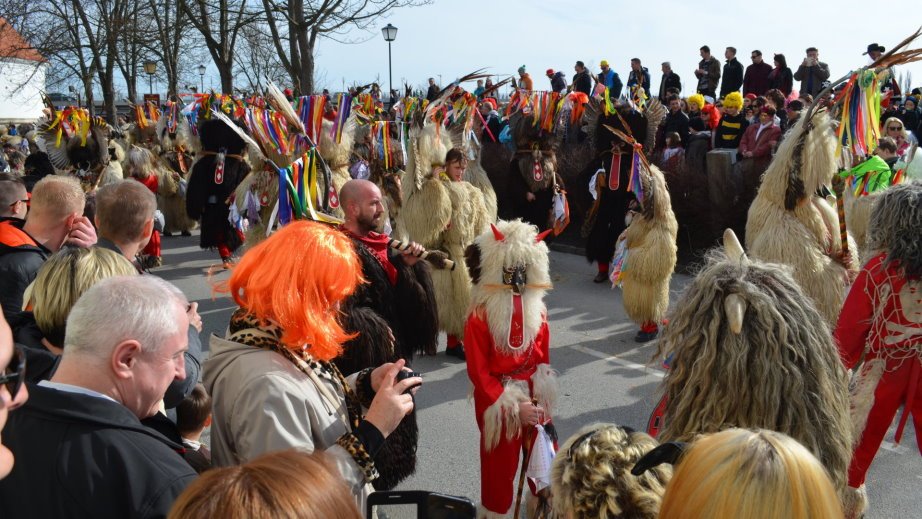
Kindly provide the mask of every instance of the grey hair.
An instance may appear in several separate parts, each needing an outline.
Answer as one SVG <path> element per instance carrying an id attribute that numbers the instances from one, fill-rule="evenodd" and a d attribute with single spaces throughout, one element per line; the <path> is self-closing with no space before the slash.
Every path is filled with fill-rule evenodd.
<path id="1" fill-rule="evenodd" d="M 886 263 L 895 267 L 903 272 L 904 277 L 915 278 L 922 276 L 922 220 L 922 181 L 915 180 L 891 187 L 884 191 L 874 203 L 870 221 L 870 245 L 872 249 L 886 252 Z"/>
<path id="2" fill-rule="evenodd" d="M 169 339 L 181 333 L 186 333 L 177 320 L 177 311 L 184 313 L 187 303 L 185 296 L 169 283 L 154 276 L 121 276 L 104 279 L 92 287 L 79 298 L 68 316 L 64 344 L 67 355 L 73 354 L 104 357 L 110 354 L 114 346 L 125 340 L 137 340 L 145 352 L 155 352 Z"/>

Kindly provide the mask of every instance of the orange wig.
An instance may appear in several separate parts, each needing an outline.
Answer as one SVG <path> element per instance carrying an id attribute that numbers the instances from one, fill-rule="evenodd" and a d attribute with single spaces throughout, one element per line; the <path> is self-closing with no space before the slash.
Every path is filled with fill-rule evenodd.
<path id="1" fill-rule="evenodd" d="M 297 221 L 287 225 L 247 252 L 234 268 L 228 284 L 231 293 L 238 305 L 256 318 L 273 321 L 283 330 L 281 341 L 294 351 L 305 347 L 316 360 L 329 361 L 341 353 L 343 343 L 354 337 L 344 331 L 337 318 L 339 303 L 353 293 L 358 284 L 363 282 L 361 265 L 350 240 L 342 232 L 323 224 L 307 221 Z"/>

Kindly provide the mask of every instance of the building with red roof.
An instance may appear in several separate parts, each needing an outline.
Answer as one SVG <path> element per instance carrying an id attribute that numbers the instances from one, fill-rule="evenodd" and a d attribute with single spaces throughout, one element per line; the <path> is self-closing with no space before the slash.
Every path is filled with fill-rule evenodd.
<path id="1" fill-rule="evenodd" d="M 48 64 L 47 60 L 21 36 L 19 32 L 5 19 L 0 16 L 0 123 L 8 123 L 33 122 L 42 115 L 43 102 L 41 95 L 45 88 L 45 81 Z"/>

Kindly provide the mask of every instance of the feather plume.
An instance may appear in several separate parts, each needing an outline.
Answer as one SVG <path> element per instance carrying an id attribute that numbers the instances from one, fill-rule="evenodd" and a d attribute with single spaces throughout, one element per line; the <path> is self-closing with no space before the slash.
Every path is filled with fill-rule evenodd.
<path id="1" fill-rule="evenodd" d="M 296 132 L 302 134 L 306 133 L 302 122 L 283 93 L 272 81 L 267 78 L 266 99 L 273 108 L 281 113 L 288 123 L 294 128 Z"/>
<path id="2" fill-rule="evenodd" d="M 656 136 L 658 129 L 663 122 L 666 115 L 667 110 L 658 99 L 654 99 L 648 100 L 644 112 L 647 122 L 647 133 L 643 144 L 645 154 L 652 154 L 654 150 L 656 141 Z"/>
<path id="3" fill-rule="evenodd" d="M 437 109 L 442 106 L 460 84 L 466 82 L 484 78 L 488 78 L 492 75 L 483 73 L 484 69 L 479 69 L 475 71 L 455 80 L 450 84 L 442 89 L 435 100 L 429 104 L 426 110 L 427 117 L 433 113 Z"/>
<path id="4" fill-rule="evenodd" d="M 242 138 L 252 150 L 258 152 L 260 156 L 268 160 L 268 157 L 260 145 L 241 128 L 235 124 L 232 120 L 219 110 L 212 108 L 212 115 L 223 122 Z"/>
<path id="5" fill-rule="evenodd" d="M 512 82 L 514 78 L 511 76 L 497 83 L 486 89 L 484 91 L 481 95 L 481 97 L 488 97 L 495 92 L 500 88 Z"/>

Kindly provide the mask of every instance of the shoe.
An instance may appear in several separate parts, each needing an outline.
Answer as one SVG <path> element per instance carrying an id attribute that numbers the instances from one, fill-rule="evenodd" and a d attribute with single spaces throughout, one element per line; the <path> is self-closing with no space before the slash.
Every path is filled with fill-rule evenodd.
<path id="1" fill-rule="evenodd" d="M 224 270 L 230 270 L 233 264 L 233 259 L 230 257 L 226 257 L 228 258 L 222 258 L 222 266 Z"/>
<path id="2" fill-rule="evenodd" d="M 162 236 L 167 237 L 172 237 L 173 235 L 173 233 L 168 231 L 163 231 L 161 234 Z"/>
<path id="3" fill-rule="evenodd" d="M 454 357 L 460 360 L 465 361 L 466 357 L 463 344 L 459 344 L 458 346 L 451 348 L 446 349 L 446 355 Z"/>
<path id="4" fill-rule="evenodd" d="M 658 334 L 658 330 L 650 332 L 645 332 L 641 330 L 637 334 L 634 339 L 635 342 L 641 343 L 645 343 L 650 341 L 656 338 Z"/>
<path id="5" fill-rule="evenodd" d="M 161 257 L 151 256 L 148 261 L 148 264 L 149 268 L 154 268 L 162 266 L 163 262 Z"/>
<path id="6" fill-rule="evenodd" d="M 607 272 L 599 272 L 593 279 L 594 284 L 595 283 L 602 283 L 608 280 L 609 276 Z"/>
<path id="7" fill-rule="evenodd" d="M 180 234 L 184 237 L 189 237 L 191 236 L 191 232 L 187 230 L 183 230 Z"/>

